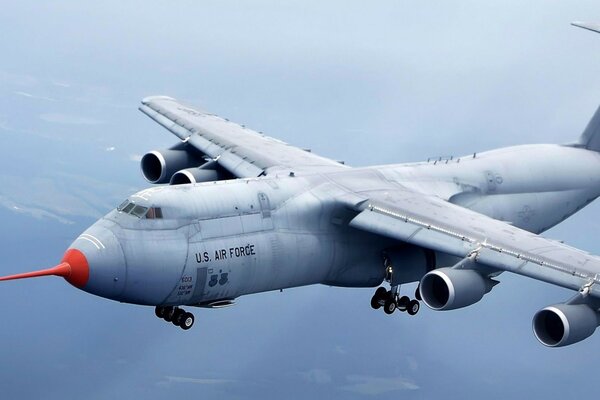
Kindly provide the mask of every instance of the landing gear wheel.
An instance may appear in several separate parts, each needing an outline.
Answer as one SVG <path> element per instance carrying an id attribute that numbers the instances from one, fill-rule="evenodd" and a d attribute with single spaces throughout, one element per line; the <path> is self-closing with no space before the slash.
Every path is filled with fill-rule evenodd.
<path id="1" fill-rule="evenodd" d="M 408 305 L 407 310 L 408 314 L 411 315 L 416 315 L 420 309 L 420 304 L 418 300 L 411 300 Z"/>
<path id="2" fill-rule="evenodd" d="M 422 297 L 420 291 L 420 287 L 418 286 L 415 291 L 415 298 L 420 301 L 422 300 Z"/>
<path id="3" fill-rule="evenodd" d="M 390 297 L 386 299 L 384 305 L 384 312 L 389 315 L 393 314 L 393 313 L 396 309 L 396 303 L 394 299 Z"/>
<path id="4" fill-rule="evenodd" d="M 159 318 L 163 318 L 165 310 L 164 307 L 157 306 L 155 309 L 155 315 Z"/>
<path id="5" fill-rule="evenodd" d="M 379 304 L 379 299 L 377 296 L 377 294 L 374 294 L 371 299 L 371 303 L 370 303 L 372 308 L 376 310 L 380 308 L 381 306 L 380 302 Z"/>
<path id="6" fill-rule="evenodd" d="M 171 307 L 164 307 L 163 315 L 162 317 L 165 321 L 170 322 L 173 320 L 174 312 L 175 312 L 175 308 Z"/>
<path id="7" fill-rule="evenodd" d="M 193 326 L 194 322 L 194 314 L 187 312 L 182 313 L 181 322 L 179 325 L 183 330 L 188 330 Z"/>
<path id="8" fill-rule="evenodd" d="M 410 298 L 407 296 L 404 296 L 400 297 L 397 303 L 397 308 L 401 311 L 406 311 L 408 307 L 410 302 Z"/>
<path id="9" fill-rule="evenodd" d="M 379 287 L 374 294 L 371 299 L 371 307 L 374 309 L 378 309 L 382 306 L 380 302 L 385 299 L 387 295 L 387 290 L 383 287 Z"/>
<path id="10" fill-rule="evenodd" d="M 174 314 L 172 318 L 172 323 L 177 326 L 181 326 L 181 325 L 185 311 L 181 309 L 177 308 L 176 308 L 174 312 Z"/>
<path id="11" fill-rule="evenodd" d="M 388 292 L 384 287 L 379 287 L 376 291 L 374 296 L 377 296 L 378 299 L 383 299 L 387 296 Z"/>

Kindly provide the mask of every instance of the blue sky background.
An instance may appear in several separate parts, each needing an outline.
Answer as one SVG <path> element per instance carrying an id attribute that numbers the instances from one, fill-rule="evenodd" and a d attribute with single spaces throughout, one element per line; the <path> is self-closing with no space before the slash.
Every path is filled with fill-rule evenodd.
<path id="1" fill-rule="evenodd" d="M 139 172 L 138 159 L 146 151 L 171 145 L 175 139 L 136 110 L 142 96 L 168 94 L 317 153 L 358 166 L 423 160 L 431 156 L 464 154 L 507 145 L 542 142 L 561 143 L 576 140 L 600 102 L 600 36 L 568 26 L 572 20 L 600 20 L 597 1 L 337 1 L 264 1 L 2 2 L 0 17 L 0 232 L 2 274 L 54 265 L 75 236 L 133 191 L 146 186 Z M 565 349 L 546 349 L 534 339 L 530 326 L 533 313 L 547 305 L 568 300 L 571 292 L 520 277 L 503 275 L 500 284 L 476 306 L 449 312 L 421 311 L 415 318 L 402 313 L 390 317 L 369 308 L 371 289 L 342 289 L 317 286 L 245 297 L 230 309 L 197 311 L 195 328 L 186 333 L 155 318 L 151 308 L 120 304 L 79 292 L 58 278 L 6 283 L 0 289 L 3 319 L 0 325 L 0 392 L 3 398 L 39 399 L 172 398 L 179 396 L 210 398 L 388 398 L 396 395 L 408 399 L 529 397 L 559 399 L 593 395 L 600 344 L 600 335 Z M 600 205 L 595 203 L 546 235 L 599 254 Z"/>

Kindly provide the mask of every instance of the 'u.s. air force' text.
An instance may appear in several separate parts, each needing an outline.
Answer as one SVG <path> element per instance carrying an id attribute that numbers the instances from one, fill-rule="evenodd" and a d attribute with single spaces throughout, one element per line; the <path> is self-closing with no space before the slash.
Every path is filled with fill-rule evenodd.
<path id="1" fill-rule="evenodd" d="M 255 244 L 248 244 L 244 246 L 217 249 L 214 251 L 214 255 L 212 258 L 210 253 L 206 251 L 202 253 L 196 253 L 195 255 L 197 263 L 207 263 L 213 261 L 218 261 L 256 255 L 255 248 Z"/>

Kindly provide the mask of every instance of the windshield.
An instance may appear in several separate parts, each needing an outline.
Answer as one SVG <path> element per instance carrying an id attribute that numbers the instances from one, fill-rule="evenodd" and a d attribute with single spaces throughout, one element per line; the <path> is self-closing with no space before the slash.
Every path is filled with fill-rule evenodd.
<path id="1" fill-rule="evenodd" d="M 162 209 L 159 207 L 148 207 L 137 205 L 133 202 L 128 200 L 126 200 L 118 206 L 117 209 L 120 213 L 129 214 L 141 219 L 143 218 L 150 219 L 162 219 L 163 217 Z"/>

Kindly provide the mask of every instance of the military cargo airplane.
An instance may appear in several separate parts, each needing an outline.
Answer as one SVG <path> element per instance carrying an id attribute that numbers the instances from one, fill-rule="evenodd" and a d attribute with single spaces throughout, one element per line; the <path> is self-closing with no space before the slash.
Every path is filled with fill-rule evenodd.
<path id="1" fill-rule="evenodd" d="M 539 235 L 586 206 L 600 195 L 600 107 L 575 143 L 523 145 L 452 158 L 440 158 L 426 162 L 353 168 L 249 129 L 166 96 L 143 98 L 140 110 L 180 139 L 172 148 L 147 152 L 141 160 L 142 174 L 154 186 L 134 194 L 75 239 L 57 267 L 0 278 L 6 280 L 52 275 L 64 277 L 70 284 L 91 294 L 126 303 L 154 306 L 156 316 L 186 330 L 194 325 L 194 315 L 182 307 L 224 308 L 243 295 L 314 284 L 348 287 L 377 287 L 369 305 L 388 314 L 403 312 L 417 314 L 422 300 L 432 310 L 452 310 L 476 304 L 497 285 L 500 273 L 511 272 L 574 290 L 574 295 L 565 302 L 543 308 L 533 316 L 533 332 L 541 343 L 550 347 L 566 346 L 590 337 L 600 323 L 600 257 Z M 414 295 L 401 295 L 401 284 L 419 282 Z"/>

